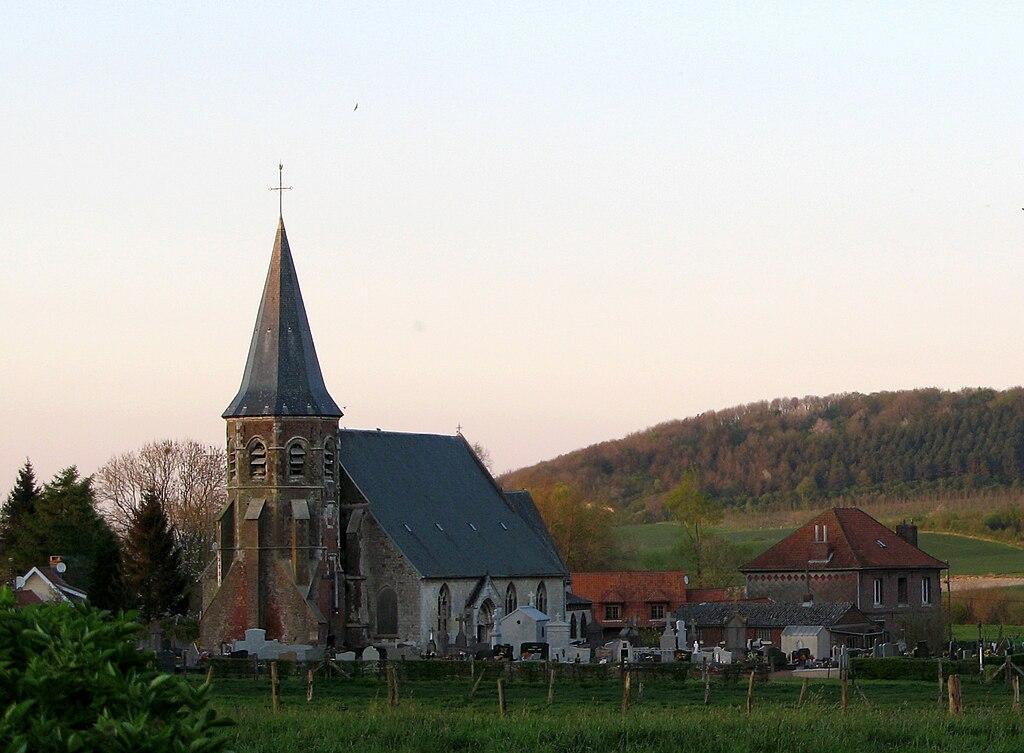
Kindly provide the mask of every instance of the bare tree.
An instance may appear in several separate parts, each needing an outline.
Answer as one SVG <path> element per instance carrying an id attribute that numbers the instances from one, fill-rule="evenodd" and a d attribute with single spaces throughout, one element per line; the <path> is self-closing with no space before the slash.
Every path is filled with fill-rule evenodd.
<path id="1" fill-rule="evenodd" d="M 184 555 L 184 562 L 190 574 L 197 578 L 210 557 L 210 548 L 214 518 L 226 500 L 225 455 L 222 448 L 203 445 L 193 440 L 174 440 L 166 439 L 147 444 L 136 451 L 128 452 L 111 458 L 94 476 L 95 489 L 101 508 L 115 529 L 123 535 L 141 504 L 144 492 L 152 488 L 164 506 L 166 514 L 173 525 Z"/>

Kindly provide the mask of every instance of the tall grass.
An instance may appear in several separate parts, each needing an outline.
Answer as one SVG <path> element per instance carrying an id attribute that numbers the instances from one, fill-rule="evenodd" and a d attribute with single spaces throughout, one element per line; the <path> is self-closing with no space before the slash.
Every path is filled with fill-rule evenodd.
<path id="1" fill-rule="evenodd" d="M 744 711 L 745 683 L 713 682 L 711 706 L 704 706 L 702 683 L 652 683 L 624 716 L 620 711 L 621 687 L 616 681 L 556 684 L 555 703 L 548 707 L 544 683 L 512 683 L 508 686 L 509 716 L 498 718 L 494 689 L 483 685 L 475 698 L 468 699 L 468 683 L 413 682 L 400 689 L 400 707 L 389 710 L 383 683 L 372 679 L 320 682 L 313 703 L 307 704 L 299 680 L 284 689 L 282 712 L 269 713 L 269 695 L 265 682 L 214 680 L 220 708 L 236 718 L 234 748 L 239 753 L 297 751 L 308 753 L 355 751 L 366 753 L 405 751 L 609 751 L 775 751 L 847 753 L 888 750 L 1004 753 L 1021 750 L 1024 740 L 1024 718 L 1010 710 L 1010 695 L 1005 686 L 964 680 L 965 716 L 954 719 L 938 708 L 936 686 L 921 682 L 862 682 L 856 693 L 846 714 L 839 711 L 839 689 L 836 681 L 814 681 L 803 707 L 797 708 L 799 682 L 774 681 L 756 687 L 754 709 L 750 716 Z"/>

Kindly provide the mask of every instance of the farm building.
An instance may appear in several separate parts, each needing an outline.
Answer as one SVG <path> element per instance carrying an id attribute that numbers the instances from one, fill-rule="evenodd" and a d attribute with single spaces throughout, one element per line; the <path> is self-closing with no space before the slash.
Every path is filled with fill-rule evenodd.
<path id="1" fill-rule="evenodd" d="M 912 632 L 915 639 L 927 638 L 937 644 L 941 633 L 941 574 L 949 565 L 918 548 L 917 526 L 904 522 L 893 531 L 859 508 L 833 508 L 819 515 L 741 568 L 745 576 L 747 597 L 767 597 L 777 602 L 800 603 L 811 601 L 851 603 L 895 637 Z"/>
<path id="2" fill-rule="evenodd" d="M 801 605 L 758 602 L 714 603 L 685 604 L 674 612 L 674 619 L 685 622 L 688 638 L 709 646 L 724 643 L 729 650 L 744 650 L 749 641 L 761 640 L 782 647 L 788 629 L 790 638 L 802 635 L 809 639 L 812 631 L 797 631 L 790 628 L 812 628 L 816 648 L 828 652 L 835 646 L 870 647 L 883 635 L 882 629 L 850 602 L 824 603 Z"/>
<path id="3" fill-rule="evenodd" d="M 315 646 L 359 649 L 370 644 L 400 644 L 441 652 L 459 640 L 466 647 L 489 645 L 497 619 L 532 601 L 540 611 L 563 616 L 568 572 L 529 495 L 503 491 L 460 433 L 447 435 L 339 428 L 342 410 L 327 390 L 316 353 L 283 220 L 279 219 L 273 250 L 240 387 L 223 414 L 227 432 L 227 501 L 215 524 L 217 560 L 204 572 L 200 641 L 207 648 L 242 639 L 248 629 L 262 629 L 266 639 Z"/>

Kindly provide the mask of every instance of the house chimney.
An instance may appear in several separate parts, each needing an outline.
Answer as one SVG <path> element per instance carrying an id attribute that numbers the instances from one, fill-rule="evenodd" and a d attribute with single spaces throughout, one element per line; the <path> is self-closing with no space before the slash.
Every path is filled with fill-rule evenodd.
<path id="1" fill-rule="evenodd" d="M 912 545 L 918 547 L 918 529 L 915 523 L 904 520 L 896 526 L 895 532 L 897 536 L 903 539 Z"/>
<path id="2" fill-rule="evenodd" d="M 49 567 L 54 568 L 59 564 L 60 564 L 63 558 L 59 555 L 49 555 Z"/>

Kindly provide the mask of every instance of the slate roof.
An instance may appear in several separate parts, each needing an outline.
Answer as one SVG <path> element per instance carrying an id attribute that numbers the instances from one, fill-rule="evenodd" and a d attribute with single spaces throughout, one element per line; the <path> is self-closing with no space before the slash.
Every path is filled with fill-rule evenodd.
<path id="1" fill-rule="evenodd" d="M 541 539 L 548 544 L 552 552 L 562 564 L 564 570 L 568 570 L 547 527 L 542 518 L 530 493 L 524 489 L 516 491 L 504 491 L 505 498 Z"/>
<path id="2" fill-rule="evenodd" d="M 911 544 L 859 508 L 848 507 L 832 509 L 822 513 L 742 567 L 741 572 L 773 571 L 840 570 L 886 568 L 926 568 L 945 569 L 948 565 Z M 815 526 L 825 526 L 827 530 L 827 543 L 815 542 Z"/>
<path id="3" fill-rule="evenodd" d="M 461 436 L 344 429 L 340 431 L 339 462 L 368 504 L 371 514 L 423 578 L 492 577 L 565 576 L 569 575 L 549 536 L 538 529 L 536 511 L 524 514 L 526 498 L 510 502 Z"/>
<path id="4" fill-rule="evenodd" d="M 711 602 L 713 603 L 684 604 L 673 613 L 676 620 L 685 620 L 686 624 L 701 627 L 722 626 L 737 613 L 745 619 L 749 627 L 784 627 L 792 625 L 817 626 L 833 626 L 854 607 L 852 602 L 824 602 L 806 606 L 800 604 L 745 602 L 730 603 L 726 602 Z M 863 624 L 868 624 L 866 617 Z"/>
<path id="5" fill-rule="evenodd" d="M 574 608 L 578 609 L 592 606 L 592 601 L 589 599 L 578 595 L 571 591 L 567 591 L 565 599 L 567 608 Z"/>
<path id="6" fill-rule="evenodd" d="M 223 414 L 224 418 L 251 416 L 288 415 L 340 417 L 342 412 L 327 390 L 318 361 L 284 225 L 281 218 L 278 225 L 270 264 L 239 391 Z"/>

